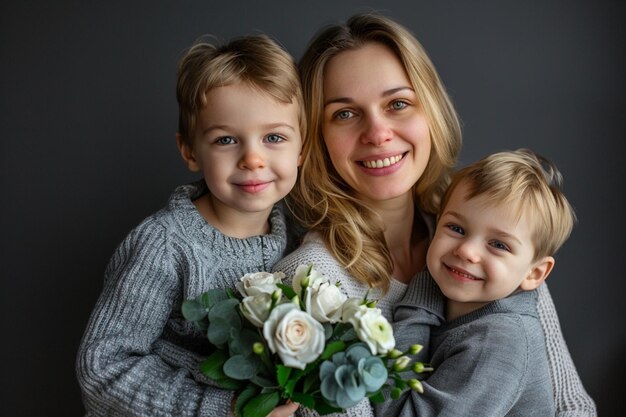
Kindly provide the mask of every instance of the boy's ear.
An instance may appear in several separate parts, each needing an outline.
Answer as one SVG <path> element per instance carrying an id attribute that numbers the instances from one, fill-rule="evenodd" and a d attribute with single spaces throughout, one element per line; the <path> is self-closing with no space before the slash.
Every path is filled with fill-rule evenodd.
<path id="1" fill-rule="evenodd" d="M 554 258 L 550 256 L 545 257 L 535 262 L 526 278 L 525 278 L 520 285 L 520 289 L 527 291 L 533 290 L 540 286 L 545 280 L 548 276 L 553 268 L 555 262 Z"/>
<path id="2" fill-rule="evenodd" d="M 181 134 L 177 132 L 176 135 L 176 143 L 182 158 L 185 164 L 191 172 L 198 172 L 201 168 L 199 163 L 196 158 L 193 150 L 187 142 L 183 139 Z"/>

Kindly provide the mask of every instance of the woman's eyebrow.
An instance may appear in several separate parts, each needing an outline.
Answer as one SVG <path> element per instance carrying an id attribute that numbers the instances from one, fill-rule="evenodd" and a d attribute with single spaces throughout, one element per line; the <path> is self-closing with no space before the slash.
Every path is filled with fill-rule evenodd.
<path id="1" fill-rule="evenodd" d="M 348 104 L 354 101 L 351 97 L 338 97 L 334 98 L 330 98 L 324 102 L 324 108 L 330 104 L 338 103 L 343 104 Z M 390 96 L 400 91 L 407 90 L 414 92 L 413 88 L 409 86 L 401 86 L 386 90 L 381 93 L 381 97 L 385 97 Z"/>

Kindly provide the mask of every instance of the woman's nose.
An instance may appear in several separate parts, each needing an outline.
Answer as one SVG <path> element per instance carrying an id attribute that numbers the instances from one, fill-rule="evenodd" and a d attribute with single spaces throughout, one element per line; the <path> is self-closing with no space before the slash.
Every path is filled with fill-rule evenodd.
<path id="1" fill-rule="evenodd" d="M 480 255 L 479 250 L 474 242 L 467 240 L 465 240 L 459 244 L 454 251 L 455 255 L 464 260 L 473 263 L 477 263 L 480 259 Z"/>
<path id="2" fill-rule="evenodd" d="M 365 124 L 361 139 L 363 144 L 371 144 L 377 146 L 383 145 L 387 141 L 391 140 L 392 136 L 392 130 L 387 120 L 381 115 L 368 115 L 365 120 Z"/>

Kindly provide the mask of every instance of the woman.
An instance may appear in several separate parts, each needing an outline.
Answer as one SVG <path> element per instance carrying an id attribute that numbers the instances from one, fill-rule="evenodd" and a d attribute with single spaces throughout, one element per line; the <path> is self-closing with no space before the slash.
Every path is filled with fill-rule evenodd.
<path id="1" fill-rule="evenodd" d="M 461 133 L 457 115 L 433 66 L 420 44 L 404 27 L 384 17 L 368 14 L 352 16 L 345 24 L 328 27 L 317 35 L 307 49 L 300 64 L 310 136 L 303 150 L 302 171 L 293 196 L 295 212 L 310 231 L 299 248 L 274 267 L 291 277 L 299 264 L 312 263 L 323 273 L 339 283 L 348 297 L 362 297 L 371 287 L 370 298 L 380 298 L 378 306 L 393 324 L 398 344 L 428 343 L 429 326 L 438 324 L 443 306 L 442 297 L 433 286 L 425 267 L 425 258 L 439 201 L 461 146 Z M 595 406 L 583 388 L 561 334 L 556 313 L 547 289 L 544 285 L 539 302 L 550 362 L 557 412 L 569 415 L 595 415 Z M 420 316 L 406 319 L 393 316 L 393 306 L 400 303 L 416 306 Z M 347 413 L 361 416 L 373 413 L 370 405 L 365 400 Z M 407 396 L 398 402 L 411 400 Z"/>

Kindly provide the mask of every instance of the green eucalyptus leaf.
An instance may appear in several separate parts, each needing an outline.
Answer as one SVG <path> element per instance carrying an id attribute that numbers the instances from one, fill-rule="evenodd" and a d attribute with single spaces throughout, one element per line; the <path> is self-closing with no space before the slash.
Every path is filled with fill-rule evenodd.
<path id="1" fill-rule="evenodd" d="M 207 330 L 207 336 L 210 342 L 214 345 L 221 348 L 225 346 L 229 339 L 229 336 L 231 332 L 231 326 L 228 322 L 221 320 L 217 320 L 210 323 Z"/>
<path id="2" fill-rule="evenodd" d="M 254 354 L 252 348 L 254 343 L 260 342 L 263 343 L 263 339 L 257 331 L 245 328 L 242 330 L 238 330 L 235 328 L 230 328 L 230 338 L 228 343 L 231 355 L 241 354 L 246 356 Z"/>
<path id="3" fill-rule="evenodd" d="M 346 345 L 345 341 L 339 340 L 330 343 L 326 346 L 320 357 L 323 361 L 329 358 L 335 353 L 345 350 L 346 346 Z"/>
<path id="4" fill-rule="evenodd" d="M 258 393 L 258 389 L 253 385 L 248 385 L 243 391 L 238 394 L 235 406 L 235 410 L 237 417 L 243 417 L 243 410 L 246 403 L 251 399 Z"/>
<path id="5" fill-rule="evenodd" d="M 248 380 L 256 375 L 260 367 L 260 362 L 254 360 L 255 358 L 251 356 L 237 355 L 231 357 L 224 363 L 223 370 L 228 377 L 239 380 Z"/>
<path id="6" fill-rule="evenodd" d="M 322 324 L 325 332 L 325 340 L 328 341 L 333 335 L 333 328 L 332 324 L 327 322 Z"/>
<path id="7" fill-rule="evenodd" d="M 238 310 L 239 300 L 230 298 L 220 301 L 211 307 L 209 314 L 209 320 L 212 322 L 217 319 L 231 320 L 234 314 L 239 318 Z"/>
<path id="8" fill-rule="evenodd" d="M 239 380 L 234 379 L 227 377 L 224 378 L 219 380 L 215 381 L 217 386 L 220 388 L 228 390 L 237 390 L 244 386 L 246 382 Z"/>
<path id="9" fill-rule="evenodd" d="M 199 302 L 195 300 L 187 300 L 182 303 L 182 308 L 181 308 L 183 316 L 187 321 L 196 322 L 206 318 L 208 312 L 206 308 Z"/>
<path id="10" fill-rule="evenodd" d="M 203 293 L 198 297 L 196 299 L 202 306 L 208 309 L 212 308 L 216 304 L 221 301 L 226 299 L 227 295 L 224 289 L 212 289 Z"/>
<path id="11" fill-rule="evenodd" d="M 225 377 L 222 367 L 228 358 L 228 354 L 223 350 L 217 350 L 208 357 L 200 364 L 200 368 L 203 374 L 213 380 L 217 380 L 221 379 Z"/>
<path id="12" fill-rule="evenodd" d="M 256 396 L 246 403 L 243 409 L 243 413 L 244 417 L 264 417 L 268 415 L 278 404 L 280 400 L 280 396 L 278 392 L 274 391 L 275 392 L 261 394 Z"/>
<path id="13" fill-rule="evenodd" d="M 358 339 L 356 332 L 352 326 L 351 328 L 341 335 L 340 340 L 348 342 L 353 341 Z"/>
<path id="14" fill-rule="evenodd" d="M 278 387 L 278 383 L 269 379 L 257 375 L 251 378 L 250 379 L 250 383 L 251 382 L 258 386 L 265 388 L 272 388 L 274 389 Z"/>

